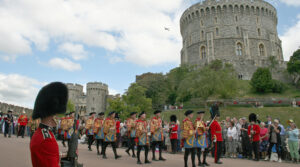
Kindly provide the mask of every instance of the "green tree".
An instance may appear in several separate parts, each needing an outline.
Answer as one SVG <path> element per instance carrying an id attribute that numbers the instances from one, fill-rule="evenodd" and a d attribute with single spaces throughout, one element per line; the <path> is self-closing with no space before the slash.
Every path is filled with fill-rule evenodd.
<path id="1" fill-rule="evenodd" d="M 112 99 L 108 99 L 108 106 L 107 111 L 109 112 L 114 111 L 118 113 L 119 115 L 120 113 L 120 118 L 123 120 L 129 115 L 128 112 L 127 108 L 124 101 L 119 97 L 118 98 Z"/>
<path id="2" fill-rule="evenodd" d="M 68 100 L 67 105 L 67 109 L 66 113 L 69 113 L 75 111 L 75 107 L 74 103 L 70 100 Z"/>
<path id="3" fill-rule="evenodd" d="M 300 76 L 300 49 L 298 49 L 298 50 L 294 52 L 292 57 L 290 59 L 287 65 L 287 70 L 289 73 L 293 78 L 293 82 L 295 85 L 299 84 Z"/>
<path id="4" fill-rule="evenodd" d="M 270 64 L 269 67 L 271 71 L 272 73 L 273 71 L 279 63 L 278 61 L 277 61 L 275 56 L 270 56 L 269 59 Z"/>
<path id="5" fill-rule="evenodd" d="M 132 83 L 123 97 L 124 101 L 125 101 L 128 108 L 127 112 L 134 110 L 137 112 L 145 111 L 147 114 L 148 115 L 151 113 L 152 109 L 152 100 L 151 98 L 147 98 L 145 94 L 146 90 L 147 89 L 141 86 L 136 83 Z"/>
<path id="6" fill-rule="evenodd" d="M 258 93 L 263 93 L 270 92 L 272 89 L 271 80 L 272 82 L 272 75 L 269 69 L 267 68 L 258 68 L 254 74 L 253 75 L 251 79 L 250 83 L 254 91 Z"/>
<path id="7" fill-rule="evenodd" d="M 151 98 L 152 100 L 152 107 L 155 109 L 162 109 L 165 104 L 166 104 L 168 91 L 168 85 L 166 81 L 166 77 L 161 73 L 147 73 L 145 74 L 140 75 L 142 76 L 137 76 L 137 80 L 136 83 L 141 86 L 145 88 L 146 88 L 145 94 L 147 98 Z"/>

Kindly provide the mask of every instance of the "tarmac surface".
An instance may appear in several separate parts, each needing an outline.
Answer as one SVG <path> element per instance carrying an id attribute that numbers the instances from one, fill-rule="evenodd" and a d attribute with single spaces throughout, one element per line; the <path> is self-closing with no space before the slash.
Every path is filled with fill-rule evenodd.
<path id="1" fill-rule="evenodd" d="M 179 154 L 173 155 L 174 154 L 163 153 L 163 157 L 168 160 L 164 162 L 160 161 L 155 161 L 148 165 L 136 165 L 136 159 L 130 157 L 125 153 L 125 149 L 121 148 L 117 150 L 119 155 L 123 156 L 121 159 L 115 160 L 112 152 L 112 148 L 108 147 L 107 154 L 108 159 L 102 159 L 102 157 L 96 155 L 96 149 L 93 145 L 93 151 L 88 151 L 87 145 L 79 145 L 79 162 L 84 164 L 85 167 L 158 167 L 183 167 L 183 155 Z M 28 167 L 32 166 L 31 163 L 30 151 L 29 146 L 30 140 L 28 137 L 22 138 L 16 138 L 16 136 L 12 136 L 11 138 L 4 138 L 3 134 L 0 134 L 0 167 Z M 209 156 L 207 161 L 211 167 L 291 167 L 295 166 L 299 167 L 300 164 L 285 163 L 267 162 L 264 161 L 256 162 L 248 160 L 236 159 L 222 159 L 223 164 L 221 165 L 214 164 L 212 158 Z M 66 151 L 66 148 L 63 147 L 60 141 L 59 142 L 60 151 Z M 152 153 L 149 153 L 149 159 L 151 160 Z M 142 162 L 144 159 L 144 154 L 142 151 Z M 191 164 L 188 165 L 191 167 Z"/>

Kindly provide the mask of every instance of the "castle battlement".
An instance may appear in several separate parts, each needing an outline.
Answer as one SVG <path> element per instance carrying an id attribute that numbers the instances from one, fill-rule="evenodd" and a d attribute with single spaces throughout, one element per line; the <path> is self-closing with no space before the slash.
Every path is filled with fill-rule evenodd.
<path id="1" fill-rule="evenodd" d="M 108 91 L 108 85 L 101 82 L 91 82 L 87 83 L 87 90 L 92 89 L 98 89 Z"/>
<path id="2" fill-rule="evenodd" d="M 259 67 L 264 67 L 268 66 L 271 57 L 275 57 L 276 61 L 278 61 L 278 68 L 284 67 L 285 65 L 283 57 L 281 40 L 279 39 L 277 29 L 277 11 L 271 4 L 262 0 L 206 0 L 195 4 L 188 8 L 182 15 L 180 21 L 180 29 L 182 37 L 183 46 L 181 52 L 181 64 L 203 66 L 216 59 L 231 63 L 235 68 L 238 73 L 238 77 L 242 79 L 250 79 L 254 71 Z"/>

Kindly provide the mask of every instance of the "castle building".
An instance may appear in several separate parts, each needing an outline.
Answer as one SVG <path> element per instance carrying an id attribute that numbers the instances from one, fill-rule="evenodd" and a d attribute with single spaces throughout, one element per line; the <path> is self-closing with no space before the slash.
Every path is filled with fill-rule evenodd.
<path id="1" fill-rule="evenodd" d="M 181 33 L 183 40 L 183 46 L 181 52 L 181 65 L 192 65 L 203 66 L 216 59 L 222 60 L 223 62 L 232 64 L 238 74 L 239 79 L 250 80 L 253 74 L 258 67 L 266 67 L 270 65 L 270 57 L 274 57 L 278 65 L 277 69 L 282 69 L 286 68 L 286 63 L 283 58 L 282 45 L 277 32 L 277 11 L 272 5 L 262 0 L 205 0 L 193 5 L 186 10 L 181 17 L 180 24 Z M 282 79 L 282 74 L 277 72 L 273 75 L 275 79 Z"/>
<path id="2" fill-rule="evenodd" d="M 83 87 L 82 85 L 69 83 L 66 84 L 68 88 L 69 92 L 69 99 L 75 106 L 79 107 L 79 114 L 83 116 L 88 114 L 92 112 L 100 113 L 101 112 L 105 112 L 107 104 L 107 100 L 109 92 L 108 91 L 108 85 L 100 82 L 88 82 L 86 88 L 86 95 L 83 91 Z"/>

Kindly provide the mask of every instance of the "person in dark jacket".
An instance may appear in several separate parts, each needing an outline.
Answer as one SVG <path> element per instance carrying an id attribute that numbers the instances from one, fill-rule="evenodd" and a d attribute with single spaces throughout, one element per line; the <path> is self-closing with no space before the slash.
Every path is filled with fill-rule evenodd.
<path id="1" fill-rule="evenodd" d="M 281 127 L 279 125 L 279 120 L 275 119 L 273 125 L 272 123 L 269 127 L 269 142 L 270 144 L 268 150 L 268 155 L 265 160 L 266 160 L 266 161 L 270 159 L 271 155 L 271 151 L 274 145 L 276 145 L 276 151 L 278 155 L 278 162 L 281 162 L 281 149 L 280 151 L 281 143 L 281 136 L 280 138 Z"/>

